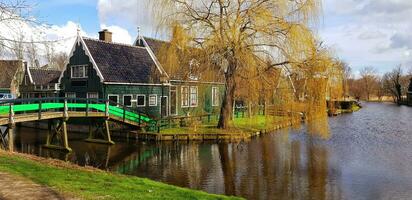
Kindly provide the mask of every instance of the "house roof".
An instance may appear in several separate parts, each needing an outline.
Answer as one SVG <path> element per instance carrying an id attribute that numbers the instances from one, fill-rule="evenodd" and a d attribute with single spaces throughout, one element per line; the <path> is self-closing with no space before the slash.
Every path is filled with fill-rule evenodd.
<path id="1" fill-rule="evenodd" d="M 156 73 L 156 64 L 146 48 L 116 43 L 111 43 L 99 40 L 87 38 L 83 39 L 89 51 L 106 82 L 131 83 L 152 83 Z"/>
<path id="2" fill-rule="evenodd" d="M 160 56 L 158 55 L 160 52 L 161 48 L 166 46 L 168 47 L 170 46 L 170 42 L 165 41 L 157 39 L 147 37 L 143 37 L 146 42 L 152 50 L 156 55 L 156 56 Z"/>
<path id="3" fill-rule="evenodd" d="M 142 38 L 144 39 L 149 47 L 157 57 L 160 57 L 160 51 L 167 49 L 173 46 L 172 45 L 169 41 L 166 41 L 147 37 L 139 37 L 135 43 L 135 45 L 140 46 L 144 46 L 144 42 L 140 39 Z M 188 62 L 186 65 L 182 65 L 179 69 L 175 70 L 172 73 L 171 71 L 167 71 L 172 79 L 175 80 L 185 80 L 189 79 L 190 81 L 192 75 L 190 74 L 191 72 L 190 65 Z M 194 76 L 195 77 L 201 77 L 201 79 L 200 83 L 201 82 L 207 81 L 212 82 L 222 82 L 222 75 L 223 74 L 218 71 L 213 71 L 213 76 L 211 77 L 202 77 L 201 76 L 202 72 Z M 196 48 L 191 48 L 192 53 L 194 51 L 200 52 L 200 50 Z M 209 69 L 207 71 L 211 72 Z"/>
<path id="4" fill-rule="evenodd" d="M 0 88 L 10 88 L 14 77 L 17 72 L 22 66 L 22 61 L 20 60 L 0 60 Z"/>
<path id="5" fill-rule="evenodd" d="M 38 85 L 46 85 L 52 83 L 58 83 L 58 80 L 61 73 L 61 71 L 57 70 L 44 69 L 34 68 L 29 68 L 29 71 L 33 80 L 34 83 Z"/>

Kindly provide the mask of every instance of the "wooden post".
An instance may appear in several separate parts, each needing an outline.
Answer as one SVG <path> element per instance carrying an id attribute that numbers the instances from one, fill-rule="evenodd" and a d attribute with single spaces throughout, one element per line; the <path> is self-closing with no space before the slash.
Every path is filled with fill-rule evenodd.
<path id="1" fill-rule="evenodd" d="M 39 120 L 41 120 L 42 112 L 42 101 L 39 101 L 38 117 Z"/>
<path id="2" fill-rule="evenodd" d="M 109 117 L 109 100 L 106 100 L 105 105 L 105 116 L 108 117 Z"/>
<path id="3" fill-rule="evenodd" d="M 14 150 L 14 132 L 15 122 L 14 118 L 15 114 L 14 111 L 14 107 L 13 103 L 10 103 L 9 108 L 9 123 L 7 133 L 8 131 L 8 150 L 11 152 L 15 151 Z"/>
<path id="4" fill-rule="evenodd" d="M 108 143 L 113 144 L 115 143 L 111 140 L 110 131 L 108 120 L 105 120 L 106 134 L 106 138 L 108 142 Z"/>
<path id="5" fill-rule="evenodd" d="M 62 124 L 63 134 L 63 145 L 64 149 L 70 152 L 73 150 L 69 147 L 68 143 L 68 139 L 67 130 L 66 120 L 64 119 L 62 123 L 64 124 Z"/>
<path id="6" fill-rule="evenodd" d="M 86 117 L 90 116 L 89 115 L 89 99 L 86 99 Z"/>
<path id="7" fill-rule="evenodd" d="M 51 145 L 50 141 L 52 136 L 52 121 L 50 118 L 48 121 L 48 131 L 46 141 L 46 146 L 50 146 Z"/>
<path id="8" fill-rule="evenodd" d="M 14 104 L 12 103 L 10 103 L 9 108 L 9 124 L 15 124 L 14 115 L 15 117 L 14 108 Z"/>
<path id="9" fill-rule="evenodd" d="M 63 115 L 64 121 L 68 119 L 69 115 L 68 117 L 68 108 L 67 101 L 65 98 L 64 103 L 64 111 Z"/>
<path id="10" fill-rule="evenodd" d="M 123 104 L 123 122 L 125 122 L 126 116 L 126 108 Z"/>
<path id="11" fill-rule="evenodd" d="M 9 124 L 8 131 L 7 129 L 8 133 L 8 151 L 13 152 L 14 150 L 14 129 L 15 125 L 13 124 Z"/>

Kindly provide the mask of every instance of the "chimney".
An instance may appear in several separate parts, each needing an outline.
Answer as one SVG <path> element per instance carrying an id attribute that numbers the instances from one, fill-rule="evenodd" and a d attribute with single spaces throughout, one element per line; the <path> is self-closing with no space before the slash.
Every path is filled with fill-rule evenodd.
<path id="1" fill-rule="evenodd" d="M 103 30 L 99 32 L 99 39 L 106 42 L 112 42 L 112 32 L 108 31 L 107 29 L 103 29 Z"/>

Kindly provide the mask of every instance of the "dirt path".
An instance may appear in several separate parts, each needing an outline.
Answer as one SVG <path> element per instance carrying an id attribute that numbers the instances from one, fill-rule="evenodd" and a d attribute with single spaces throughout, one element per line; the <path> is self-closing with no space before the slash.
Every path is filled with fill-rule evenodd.
<path id="1" fill-rule="evenodd" d="M 21 199 L 30 200 L 45 200 L 43 199 L 52 200 L 62 200 L 68 198 L 63 197 L 56 192 L 49 188 L 35 183 L 29 180 L 2 172 L 0 172 L 0 200 L 23 200 Z"/>

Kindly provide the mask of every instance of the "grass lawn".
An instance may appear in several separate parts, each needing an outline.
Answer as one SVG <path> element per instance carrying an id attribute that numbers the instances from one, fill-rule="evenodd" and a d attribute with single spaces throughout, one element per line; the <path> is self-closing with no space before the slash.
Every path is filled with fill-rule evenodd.
<path id="1" fill-rule="evenodd" d="M 56 191 L 66 196 L 84 199 L 119 199 L 123 200 L 130 199 L 235 199 L 237 198 L 210 194 L 205 192 L 192 190 L 169 185 L 143 178 L 125 176 L 110 173 L 99 170 L 80 167 L 60 161 L 50 160 L 18 154 L 11 154 L 0 151 L 0 171 L 24 177 L 42 185 L 50 187 Z"/>
<path id="2" fill-rule="evenodd" d="M 216 128 L 217 124 L 217 120 L 212 120 L 211 122 L 188 126 L 189 127 L 182 127 L 168 128 L 162 129 L 160 133 L 169 134 L 197 133 L 207 133 L 222 134 L 239 133 L 243 132 L 244 133 L 248 133 L 260 131 L 266 129 L 273 129 L 274 126 L 287 119 L 286 117 L 270 116 L 264 116 L 260 115 L 249 118 L 245 117 L 246 118 L 234 118 L 232 127 L 226 130 L 218 129 Z"/>

